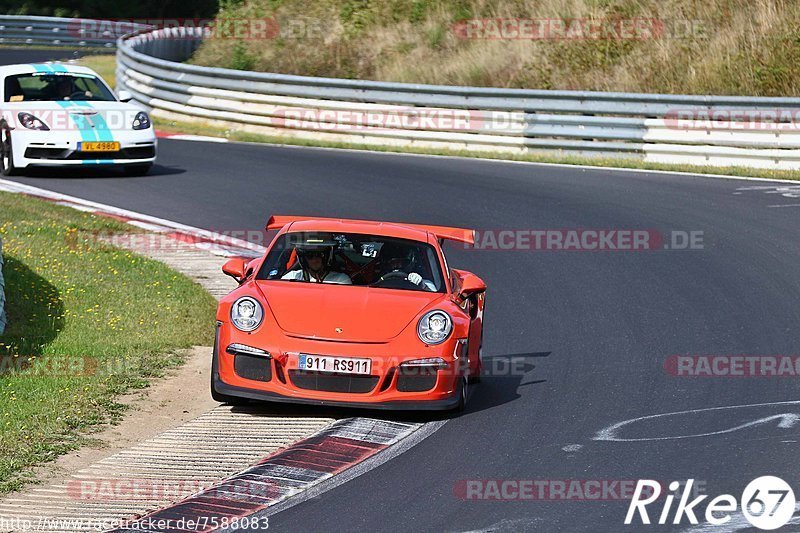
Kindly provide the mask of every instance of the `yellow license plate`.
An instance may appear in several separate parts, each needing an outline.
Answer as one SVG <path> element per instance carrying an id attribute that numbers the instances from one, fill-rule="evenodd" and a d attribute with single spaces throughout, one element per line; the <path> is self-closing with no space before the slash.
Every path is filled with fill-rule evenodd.
<path id="1" fill-rule="evenodd" d="M 79 151 L 90 152 L 111 152 L 120 150 L 120 142 L 81 142 L 78 146 Z"/>

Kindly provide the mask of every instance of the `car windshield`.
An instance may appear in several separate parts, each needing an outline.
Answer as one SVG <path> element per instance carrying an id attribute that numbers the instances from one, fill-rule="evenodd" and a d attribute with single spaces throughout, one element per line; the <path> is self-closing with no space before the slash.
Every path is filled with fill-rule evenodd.
<path id="1" fill-rule="evenodd" d="M 302 282 L 319 282 L 407 290 L 444 292 L 444 283 L 437 255 L 433 246 L 423 242 L 374 235 L 360 234 L 320 232 L 294 232 L 285 234 L 277 240 L 269 252 L 256 279 Z"/>
<path id="2" fill-rule="evenodd" d="M 95 76 L 90 74 L 70 73 L 32 73 L 28 74 L 13 75 L 5 77 L 4 90 L 5 102 L 40 101 L 115 101 L 116 99 L 111 91 Z"/>

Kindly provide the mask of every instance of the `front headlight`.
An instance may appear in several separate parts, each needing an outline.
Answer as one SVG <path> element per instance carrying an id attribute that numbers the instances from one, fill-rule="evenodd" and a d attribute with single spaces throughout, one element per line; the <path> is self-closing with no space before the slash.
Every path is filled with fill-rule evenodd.
<path id="1" fill-rule="evenodd" d="M 418 324 L 418 335 L 421 341 L 430 345 L 436 345 L 445 341 L 449 336 L 452 331 L 452 319 L 446 312 L 439 310 L 435 310 L 427 313 L 421 318 Z"/>
<path id="2" fill-rule="evenodd" d="M 133 121 L 132 126 L 134 130 L 140 130 L 149 128 L 151 123 L 148 115 L 144 112 L 140 112 L 136 114 L 136 115 Z"/>
<path id="3" fill-rule="evenodd" d="M 19 112 L 18 117 L 19 121 L 25 128 L 30 129 L 46 131 L 49 131 L 49 127 L 39 118 L 29 113 L 25 112 Z"/>
<path id="4" fill-rule="evenodd" d="M 235 327 L 242 331 L 251 331 L 257 328 L 260 324 L 263 318 L 263 310 L 261 305 L 254 299 L 250 297 L 242 297 L 235 301 L 231 309 L 231 320 Z"/>

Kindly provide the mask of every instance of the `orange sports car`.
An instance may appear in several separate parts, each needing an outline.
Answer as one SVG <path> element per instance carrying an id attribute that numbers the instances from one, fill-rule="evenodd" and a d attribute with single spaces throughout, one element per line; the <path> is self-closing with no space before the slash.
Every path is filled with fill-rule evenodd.
<path id="1" fill-rule="evenodd" d="M 274 215 L 268 222 L 267 230 L 279 230 L 264 256 L 253 260 L 230 259 L 222 271 L 236 279 L 240 286 L 221 300 L 218 310 L 210 392 L 216 401 L 233 404 L 254 400 L 391 409 L 463 410 L 467 400 L 469 384 L 479 381 L 482 368 L 481 353 L 486 286 L 479 276 L 449 267 L 441 246 L 445 240 L 474 243 L 473 230 L 426 225 Z"/>

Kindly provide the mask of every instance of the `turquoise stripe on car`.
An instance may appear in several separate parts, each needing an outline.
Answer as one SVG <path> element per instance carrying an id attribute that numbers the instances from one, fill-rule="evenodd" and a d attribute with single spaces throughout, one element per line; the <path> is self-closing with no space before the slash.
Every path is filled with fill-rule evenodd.
<path id="1" fill-rule="evenodd" d="M 81 142 L 88 142 L 97 141 L 98 137 L 95 129 L 89 121 L 87 117 L 70 113 L 70 118 L 77 128 L 81 138 Z M 72 101 L 56 101 L 57 104 L 67 111 L 73 110 L 77 111 L 78 106 Z M 82 164 L 90 163 L 90 160 L 83 160 Z"/>
<path id="2" fill-rule="evenodd" d="M 114 142 L 113 134 L 101 112 L 98 112 L 90 117 L 70 113 L 70 119 L 77 128 L 81 138 L 81 142 Z M 79 100 L 64 100 L 55 102 L 66 111 L 96 110 L 90 102 Z M 38 73 L 63 73 L 69 71 L 63 64 L 29 64 Z M 82 164 L 113 164 L 115 160 L 109 159 L 82 160 Z"/>

